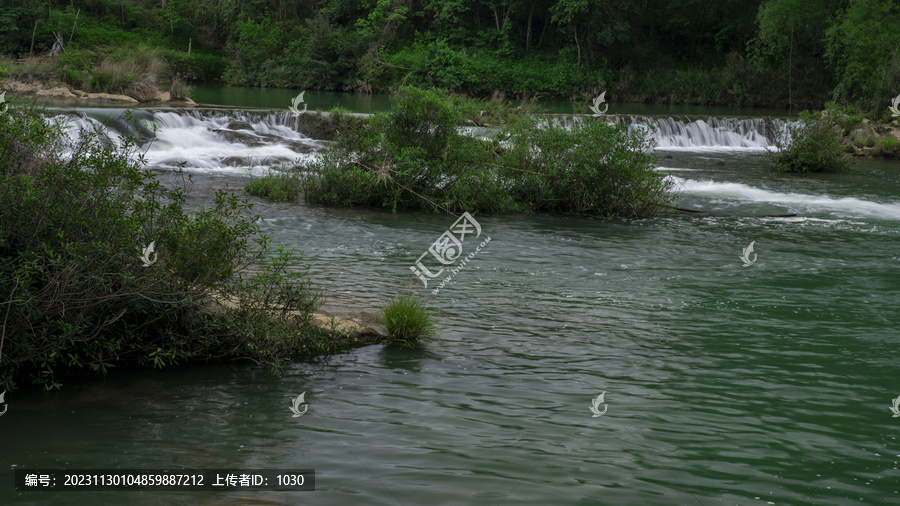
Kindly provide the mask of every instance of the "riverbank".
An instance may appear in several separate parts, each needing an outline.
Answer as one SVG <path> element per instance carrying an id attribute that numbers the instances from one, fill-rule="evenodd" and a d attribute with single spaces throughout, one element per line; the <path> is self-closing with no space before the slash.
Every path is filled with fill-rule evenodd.
<path id="1" fill-rule="evenodd" d="M 320 329 L 330 332 L 343 340 L 355 343 L 360 346 L 382 342 L 387 336 L 384 325 L 380 323 L 380 317 L 375 313 L 356 311 L 349 308 L 336 306 L 329 306 L 327 310 L 320 307 L 311 313 L 310 318 L 311 325 Z M 231 297 L 226 297 L 216 293 L 211 293 L 209 302 L 204 306 L 203 311 L 208 314 L 215 314 L 239 309 L 241 301 Z M 287 311 L 292 315 L 299 317 L 305 317 L 304 311 Z M 271 312 L 276 312 L 283 308 L 276 304 L 271 306 Z"/>
<path id="2" fill-rule="evenodd" d="M 69 105 L 120 105 L 124 106 L 141 105 L 167 105 L 183 107 L 197 105 L 190 97 L 172 98 L 171 92 L 161 91 L 155 86 L 147 84 L 142 87 L 140 92 L 136 91 L 131 94 L 97 93 L 92 93 L 75 88 L 59 80 L 44 76 L 14 76 L 5 81 L 0 88 L 4 91 L 10 93 L 11 97 L 20 99 L 33 97 L 38 99 L 47 98 Z"/>
<path id="3" fill-rule="evenodd" d="M 0 260 L 0 292 L 9 307 L 3 323 L 0 390 L 13 391 L 28 383 L 52 390 L 72 378 L 133 366 L 159 368 L 184 363 L 229 360 L 248 361 L 278 371 L 298 360 L 382 341 L 383 334 L 354 316 L 333 316 L 318 309 L 323 295 L 301 267 L 302 253 L 282 247 L 274 248 L 258 223 L 262 217 L 249 214 L 252 205 L 226 189 L 215 191 L 215 201 L 194 205 L 186 200 L 193 184 L 189 179 L 179 180 L 171 187 L 146 170 L 127 137 L 120 144 L 102 142 L 91 129 L 81 129 L 72 137 L 35 107 L 17 105 L 4 107 L 0 122 L 0 174 Z M 228 299 L 229 304 L 216 304 L 217 298 Z"/>
<path id="4" fill-rule="evenodd" d="M 849 127 L 840 127 L 843 135 L 841 142 L 847 152 L 856 158 L 882 158 L 889 159 L 900 158 L 900 122 L 893 120 L 888 123 L 884 122 L 874 122 L 867 119 L 862 119 L 857 126 Z"/>

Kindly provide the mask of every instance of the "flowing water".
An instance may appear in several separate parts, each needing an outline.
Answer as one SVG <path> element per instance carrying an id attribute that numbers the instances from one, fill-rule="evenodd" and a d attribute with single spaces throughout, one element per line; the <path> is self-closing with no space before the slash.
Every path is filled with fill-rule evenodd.
<path id="1" fill-rule="evenodd" d="M 466 255 L 488 236 L 491 240 L 436 294 L 426 290 L 447 329 L 417 352 L 373 345 L 336 356 L 294 364 L 283 378 L 274 378 L 259 368 L 241 365 L 189 366 L 158 371 L 121 371 L 43 400 L 38 392 L 7 394 L 8 411 L 0 420 L 0 461 L 7 470 L 19 468 L 316 468 L 315 492 L 14 492 L 8 472 L 0 499 L 18 504 L 522 504 L 547 505 L 588 504 L 900 504 L 900 418 L 892 418 L 891 401 L 900 395 L 900 315 L 900 165 L 862 161 L 853 173 L 806 176 L 773 174 L 763 157 L 775 131 L 756 120 L 630 118 L 631 123 L 658 126 L 660 168 L 677 184 L 679 206 L 708 212 L 626 221 L 543 216 L 477 215 L 482 235 L 462 243 Z M 456 217 L 270 203 L 251 197 L 272 240 L 302 250 L 333 311 L 374 313 L 388 295 L 415 279 L 409 269 Z M 146 147 L 149 165 L 163 177 L 176 165 L 192 173 L 201 189 L 226 186 L 239 191 L 251 173 L 311 155 L 323 144 L 297 132 L 290 116 L 274 111 L 206 110 L 141 110 L 142 128 L 157 127 L 157 140 Z M 290 401 L 305 391 L 306 415 L 291 417 Z M 94 122 L 111 111 L 83 110 L 82 125 Z M 592 416 L 592 401 L 603 392 L 603 416 Z"/>
<path id="2" fill-rule="evenodd" d="M 337 105 L 362 113 L 370 113 L 388 110 L 390 101 L 388 95 L 378 94 L 365 95 L 352 93 L 313 91 L 308 92 L 301 89 L 281 89 L 251 88 L 228 86 L 196 86 L 191 88 L 191 95 L 199 104 L 247 108 L 285 109 L 292 103 L 298 94 L 303 93 L 303 100 L 309 111 L 321 110 L 326 111 Z M 667 104 L 624 103 L 612 102 L 615 97 L 611 95 L 603 100 L 609 104 L 609 114 L 669 115 L 689 115 L 696 114 L 734 117 L 763 116 L 793 116 L 797 114 L 783 110 L 743 107 L 719 107 Z M 569 114 L 578 113 L 589 113 L 588 104 L 557 100 L 542 100 L 540 104 L 542 111 L 549 113 Z"/>

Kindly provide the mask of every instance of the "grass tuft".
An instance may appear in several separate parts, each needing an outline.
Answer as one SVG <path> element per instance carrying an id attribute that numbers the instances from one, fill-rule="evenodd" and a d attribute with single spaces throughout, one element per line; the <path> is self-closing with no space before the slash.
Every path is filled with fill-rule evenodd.
<path id="1" fill-rule="evenodd" d="M 276 201 L 292 201 L 296 199 L 300 193 L 301 175 L 294 173 L 275 171 L 270 171 L 267 175 L 253 179 L 245 186 L 245 190 L 252 195 Z"/>
<path id="2" fill-rule="evenodd" d="M 429 306 L 415 293 L 404 291 L 393 297 L 381 308 L 382 320 L 387 330 L 388 338 L 386 343 L 406 347 L 418 347 L 424 341 L 435 337 L 440 329 L 435 320 L 433 309 Z"/>

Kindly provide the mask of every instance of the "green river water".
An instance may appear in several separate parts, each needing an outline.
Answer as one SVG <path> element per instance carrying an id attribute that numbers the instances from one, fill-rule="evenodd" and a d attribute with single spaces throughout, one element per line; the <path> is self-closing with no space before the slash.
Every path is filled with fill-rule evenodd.
<path id="1" fill-rule="evenodd" d="M 900 418 L 892 417 L 891 402 L 900 395 L 900 164 L 860 161 L 853 173 L 807 176 L 772 174 L 761 150 L 711 144 L 701 148 L 660 149 L 660 168 L 677 182 L 679 205 L 715 214 L 681 214 L 640 221 L 604 221 L 562 216 L 478 215 L 481 237 L 462 243 L 466 255 L 488 236 L 491 240 L 438 294 L 426 291 L 446 328 L 435 341 L 416 351 L 374 346 L 293 365 L 281 379 L 245 364 L 197 365 L 149 371 L 116 371 L 107 378 L 69 385 L 51 399 L 29 390 L 6 395 L 8 410 L 0 419 L 0 504 L 171 504 L 459 505 L 900 504 Z M 301 250 L 334 313 L 374 313 L 389 294 L 416 281 L 409 268 L 457 217 L 271 203 L 251 197 L 272 240 Z M 12 470 L 29 468 L 316 469 L 315 492 L 20 492 L 13 490 Z M 248 180 L 247 169 L 209 162 L 212 156 L 278 156 L 304 139 L 279 144 L 277 124 L 253 126 L 269 140 L 255 148 L 224 142 L 204 120 L 177 113 L 152 113 L 163 128 L 150 161 L 161 177 L 173 161 L 187 162 L 205 196 L 213 186 L 239 189 Z M 291 417 L 291 400 L 303 392 L 309 409 L 302 417 Z M 605 414 L 592 417 L 591 401 L 604 392 Z M 752 241 L 756 260 L 749 266 L 739 257 Z M 229 103 L 241 107 L 272 107 L 260 91 L 259 103 Z M 377 97 L 367 106 L 353 106 L 362 113 L 380 108 Z M 766 218 L 753 215 L 795 213 L 796 217 Z"/>

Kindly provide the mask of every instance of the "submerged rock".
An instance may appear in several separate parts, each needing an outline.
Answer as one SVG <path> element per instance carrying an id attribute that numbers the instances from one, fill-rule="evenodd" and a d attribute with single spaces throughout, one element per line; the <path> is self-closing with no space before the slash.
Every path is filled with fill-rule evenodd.
<path id="1" fill-rule="evenodd" d="M 249 123 L 242 121 L 236 120 L 232 120 L 234 121 L 230 121 L 226 127 L 229 130 L 243 130 L 254 131 L 254 129 Z"/>

